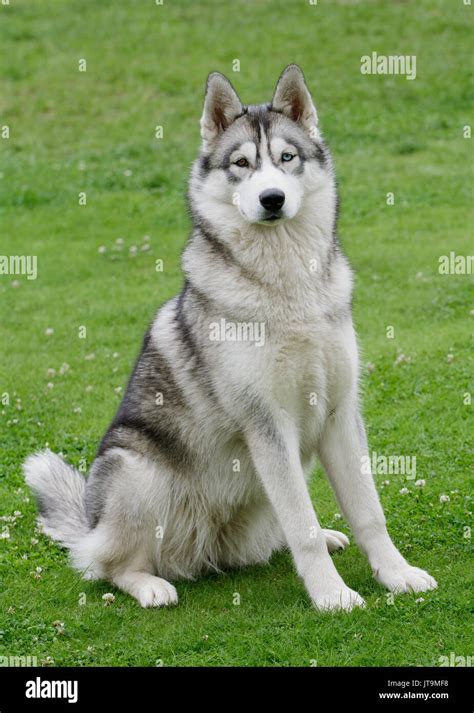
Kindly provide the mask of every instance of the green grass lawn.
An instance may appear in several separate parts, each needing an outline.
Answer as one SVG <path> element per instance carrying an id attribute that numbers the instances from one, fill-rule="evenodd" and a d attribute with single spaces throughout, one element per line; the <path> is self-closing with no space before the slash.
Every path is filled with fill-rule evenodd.
<path id="1" fill-rule="evenodd" d="M 0 9 L 1 75 L 0 126 L 9 126 L 10 139 L 0 139 L 0 254 L 38 255 L 38 279 L 0 275 L 1 324 L 0 515 L 15 519 L 0 521 L 0 530 L 11 535 L 0 540 L 0 656 L 33 656 L 62 665 L 274 665 L 311 666 L 438 665 L 440 655 L 474 655 L 469 623 L 469 591 L 473 583 L 471 525 L 472 409 L 465 394 L 473 393 L 471 337 L 474 305 L 472 275 L 439 275 L 438 256 L 470 253 L 472 140 L 463 137 L 463 127 L 472 121 L 472 8 L 457 0 L 382 1 L 232 0 L 167 0 L 159 7 L 151 0 L 12 0 Z M 103 582 L 85 582 L 67 566 L 67 555 L 35 530 L 35 506 L 22 479 L 21 464 L 26 455 L 47 444 L 77 466 L 90 465 L 100 438 L 114 413 L 146 327 L 159 305 L 179 290 L 182 281 L 179 259 L 189 228 L 184 196 L 188 171 L 199 145 L 199 121 L 205 77 L 214 68 L 228 74 L 245 102 L 269 101 L 278 73 L 290 61 L 301 64 L 317 104 L 324 134 L 334 155 L 341 196 L 340 236 L 357 274 L 354 311 L 365 370 L 360 381 L 372 452 L 416 456 L 419 486 L 399 475 L 375 475 L 392 536 L 410 563 L 427 569 L 438 580 L 439 589 L 419 597 L 406 595 L 391 599 L 372 577 L 369 566 L 354 545 L 334 557 L 345 582 L 367 599 L 367 609 L 329 616 L 314 611 L 287 553 L 274 557 L 270 564 L 178 585 L 179 607 L 166 610 L 142 610 L 136 601 Z M 360 56 L 371 53 L 417 55 L 417 77 L 361 75 Z M 323 526 L 348 531 L 322 473 L 316 472 L 311 492 Z M 101 595 L 112 590 L 116 602 L 105 607 Z M 163 139 L 155 139 L 155 126 L 163 126 Z M 155 260 L 163 259 L 164 272 L 155 271 Z M 87 60 L 87 72 L 77 70 L 80 59 Z M 231 71 L 234 59 L 240 59 L 240 73 Z M 87 205 L 78 205 L 80 192 L 86 192 Z M 386 205 L 388 192 L 395 194 L 395 205 Z"/>

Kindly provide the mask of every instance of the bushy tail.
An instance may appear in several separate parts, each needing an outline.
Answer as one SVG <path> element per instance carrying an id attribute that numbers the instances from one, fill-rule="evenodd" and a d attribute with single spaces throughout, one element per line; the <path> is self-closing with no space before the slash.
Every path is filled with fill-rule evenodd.
<path id="1" fill-rule="evenodd" d="M 86 480 L 81 474 L 48 449 L 27 458 L 23 467 L 27 484 L 31 487 L 35 495 L 40 513 L 38 521 L 44 532 L 53 539 L 70 548 L 89 531 L 85 508 L 85 490 Z"/>

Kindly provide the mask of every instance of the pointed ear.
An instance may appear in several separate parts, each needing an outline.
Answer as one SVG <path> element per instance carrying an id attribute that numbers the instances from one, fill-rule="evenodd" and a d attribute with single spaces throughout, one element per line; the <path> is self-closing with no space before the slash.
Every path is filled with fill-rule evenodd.
<path id="1" fill-rule="evenodd" d="M 293 64 L 285 68 L 278 81 L 275 90 L 272 102 L 272 109 L 280 112 L 299 124 L 315 138 L 317 134 L 317 125 L 318 121 L 316 109 L 314 105 L 309 91 L 306 85 L 302 70 L 297 65 Z"/>
<path id="2" fill-rule="evenodd" d="M 201 129 L 201 135 L 204 141 L 211 141 L 226 129 L 243 111 L 243 107 L 237 94 L 228 79 L 223 75 L 217 72 L 213 72 L 209 76 L 207 81 L 203 113 L 200 121 Z"/>

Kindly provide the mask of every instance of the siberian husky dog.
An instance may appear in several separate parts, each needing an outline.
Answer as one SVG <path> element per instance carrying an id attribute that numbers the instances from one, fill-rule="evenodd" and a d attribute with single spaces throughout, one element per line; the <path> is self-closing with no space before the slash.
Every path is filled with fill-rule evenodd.
<path id="1" fill-rule="evenodd" d="M 72 562 L 87 578 L 105 578 L 147 607 L 177 603 L 177 593 L 170 581 L 195 578 L 207 572 L 266 562 L 274 552 L 288 546 L 312 602 L 318 610 L 349 610 L 365 602 L 343 582 L 329 554 L 349 544 L 345 534 L 320 527 L 306 484 L 319 456 L 358 546 L 367 556 L 377 581 L 394 592 L 421 592 L 438 586 L 429 573 L 409 565 L 390 539 L 372 476 L 367 473 L 368 447 L 358 404 L 358 353 L 351 313 L 352 274 L 336 236 L 337 198 L 333 164 L 318 127 L 317 113 L 299 66 L 289 65 L 279 78 L 270 104 L 244 106 L 227 78 L 214 72 L 208 78 L 201 124 L 202 149 L 190 175 L 189 198 L 193 227 L 182 261 L 185 280 L 181 293 L 160 308 L 147 334 L 118 412 L 101 443 L 87 480 L 49 450 L 32 456 L 25 463 L 26 480 L 36 494 L 43 531 L 70 549 Z"/>

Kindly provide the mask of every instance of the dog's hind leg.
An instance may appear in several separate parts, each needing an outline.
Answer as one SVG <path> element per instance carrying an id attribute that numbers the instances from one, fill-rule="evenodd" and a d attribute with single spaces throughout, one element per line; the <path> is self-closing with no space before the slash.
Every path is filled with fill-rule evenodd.
<path id="1" fill-rule="evenodd" d="M 157 607 L 170 605 L 178 603 L 178 598 L 176 590 L 174 586 L 164 579 L 158 577 L 146 572 L 130 569 L 126 569 L 112 578 L 112 582 L 119 588 L 136 598 L 142 607 Z"/>
<path id="2" fill-rule="evenodd" d="M 327 546 L 330 553 L 343 549 L 349 545 L 349 540 L 347 536 L 343 533 L 339 531 L 328 529 L 322 529 L 322 533 L 324 534 L 326 541 Z"/>
<path id="3" fill-rule="evenodd" d="M 149 459 L 129 449 L 114 448 L 98 458 L 92 467 L 87 487 L 86 501 L 94 529 L 72 549 L 73 564 L 87 576 L 90 571 L 97 573 L 97 577 L 108 580 L 116 586 L 136 598 L 142 607 L 158 607 L 177 603 L 177 595 L 175 587 L 157 575 L 157 551 L 161 543 L 156 535 L 157 527 L 166 521 L 166 504 L 169 498 L 168 485 L 168 474 Z"/>
<path id="4" fill-rule="evenodd" d="M 177 603 L 178 599 L 175 587 L 164 579 L 157 576 L 150 545 L 154 533 L 146 527 L 139 533 L 135 527 L 128 528 L 125 517 L 121 525 L 104 517 L 103 521 L 72 551 L 73 564 L 82 572 L 84 579 L 97 578 L 109 581 L 123 591 L 131 595 L 144 607 L 159 607 Z"/>

